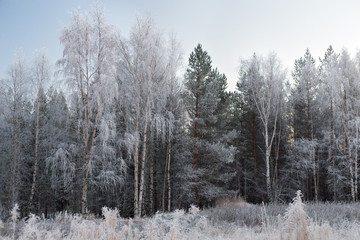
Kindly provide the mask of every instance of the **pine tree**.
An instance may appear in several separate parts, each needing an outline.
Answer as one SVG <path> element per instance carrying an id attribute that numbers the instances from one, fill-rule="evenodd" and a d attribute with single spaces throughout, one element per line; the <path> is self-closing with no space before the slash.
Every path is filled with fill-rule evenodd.
<path id="1" fill-rule="evenodd" d="M 211 59 L 207 52 L 203 50 L 201 45 L 199 44 L 190 55 L 188 68 L 185 75 L 185 84 L 187 91 L 185 95 L 185 100 L 190 119 L 191 128 L 191 133 L 193 148 L 192 154 L 193 188 L 193 202 L 197 204 L 203 204 L 213 199 L 218 196 L 228 194 L 225 184 L 229 182 L 234 175 L 234 172 L 223 171 L 229 164 L 233 162 L 235 150 L 229 143 L 234 138 L 221 128 L 224 112 L 223 112 L 227 99 L 225 91 L 226 87 L 226 78 L 223 74 L 219 74 L 217 70 L 212 69 Z"/>

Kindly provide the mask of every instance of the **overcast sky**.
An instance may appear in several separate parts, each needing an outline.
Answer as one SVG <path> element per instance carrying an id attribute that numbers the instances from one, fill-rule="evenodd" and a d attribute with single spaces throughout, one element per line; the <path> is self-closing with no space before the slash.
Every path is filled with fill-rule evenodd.
<path id="1" fill-rule="evenodd" d="M 161 30 L 175 33 L 182 46 L 185 66 L 191 52 L 197 44 L 201 43 L 212 59 L 214 66 L 227 76 L 230 89 L 234 89 L 237 78 L 237 72 L 240 58 L 249 58 L 254 52 L 265 55 L 272 51 L 277 53 L 284 65 L 290 72 L 296 59 L 302 56 L 308 47 L 316 59 L 322 57 L 330 43 L 339 54 L 345 46 L 353 55 L 360 47 L 360 1 L 306 0 L 230 0 L 179 0 L 173 1 L 167 0 L 134 0 L 130 1 L 114 0 L 102 0 L 109 23 L 117 26 L 125 36 L 134 22 L 136 16 L 151 16 Z M 61 57 L 62 47 L 59 43 L 59 37 L 64 26 L 69 23 L 69 12 L 74 9 L 79 8 L 85 11 L 91 9 L 95 2 L 90 0 L 0 0 L 0 78 L 8 78 L 7 69 L 13 60 L 17 49 L 21 48 L 29 63 L 35 50 L 45 48 L 53 64 Z"/>

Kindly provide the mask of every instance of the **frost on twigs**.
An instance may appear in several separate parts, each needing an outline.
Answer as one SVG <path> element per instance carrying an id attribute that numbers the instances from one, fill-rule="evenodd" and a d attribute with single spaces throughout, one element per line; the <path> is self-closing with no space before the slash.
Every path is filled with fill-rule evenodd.
<path id="1" fill-rule="evenodd" d="M 303 208 L 304 204 L 303 204 L 301 199 L 302 195 L 300 190 L 299 189 L 296 193 L 296 197 L 294 198 L 292 203 L 290 203 L 290 205 L 285 214 L 285 221 L 286 225 L 285 230 L 285 239 L 304 240 L 308 240 L 310 239 L 309 234 L 307 223 L 307 216 Z"/>

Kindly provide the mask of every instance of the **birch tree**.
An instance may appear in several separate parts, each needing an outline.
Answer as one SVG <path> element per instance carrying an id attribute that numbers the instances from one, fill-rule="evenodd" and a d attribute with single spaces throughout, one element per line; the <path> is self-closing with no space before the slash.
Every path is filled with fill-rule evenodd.
<path id="1" fill-rule="evenodd" d="M 357 180 L 358 144 L 358 122 L 359 114 L 358 114 L 360 86 L 357 80 L 359 77 L 359 73 L 355 66 L 355 61 L 350 56 L 347 50 L 344 49 L 340 55 L 339 62 L 340 73 L 339 80 L 340 88 L 338 88 L 339 99 L 338 106 L 338 111 L 339 113 L 337 118 L 341 127 L 340 127 L 342 134 L 340 135 L 343 143 L 344 149 L 343 153 L 345 157 L 347 172 L 343 175 L 347 176 L 351 191 L 351 198 L 353 202 L 357 200 Z"/>
<path id="2" fill-rule="evenodd" d="M 244 83 L 243 86 L 245 86 L 249 89 L 250 97 L 254 102 L 262 124 L 262 132 L 264 139 L 266 174 L 266 187 L 268 199 L 271 199 L 272 195 L 271 189 L 270 158 L 271 150 L 277 129 L 278 119 L 278 115 L 283 94 L 283 85 L 286 75 L 282 67 L 280 62 L 275 54 L 271 54 L 266 58 L 264 59 L 255 55 L 248 60 L 241 61 L 240 81 Z"/>
<path id="3" fill-rule="evenodd" d="M 43 86 L 46 80 L 48 80 L 50 75 L 49 68 L 49 62 L 45 53 L 38 53 L 34 60 L 32 72 L 33 75 L 32 78 L 35 89 L 36 94 L 35 107 L 35 113 L 36 117 L 35 124 L 35 136 L 34 159 L 34 167 L 32 177 L 32 182 L 29 203 L 30 208 L 32 208 L 35 191 L 37 186 L 39 166 L 39 144 L 40 136 L 39 138 L 40 126 L 40 116 L 41 94 L 44 94 Z"/>
<path id="4" fill-rule="evenodd" d="M 180 50 L 180 45 L 175 37 L 170 37 L 166 52 L 168 52 L 166 70 L 167 79 L 164 94 L 166 99 L 165 106 L 162 116 L 164 116 L 165 124 L 164 130 L 166 134 L 165 138 L 166 144 L 166 152 L 164 173 L 163 194 L 162 200 L 163 210 L 166 210 L 165 206 L 167 205 L 167 211 L 171 211 L 172 197 L 172 190 L 171 173 L 172 163 L 174 134 L 174 130 L 176 123 L 181 117 L 181 113 L 183 109 L 183 103 L 181 97 L 181 86 L 178 77 L 179 66 L 182 60 L 182 56 Z M 167 203 L 166 205 L 165 201 L 167 197 Z"/>
<path id="5" fill-rule="evenodd" d="M 63 58 L 57 62 L 61 68 L 60 72 L 66 77 L 69 84 L 79 96 L 81 107 L 81 118 L 77 120 L 81 128 L 82 152 L 82 198 L 81 196 L 82 214 L 87 212 L 87 200 L 89 175 L 93 169 L 94 164 L 93 162 L 95 141 L 98 132 L 105 132 L 110 133 L 109 129 L 113 128 L 111 117 L 106 108 L 115 99 L 117 91 L 116 84 L 113 73 L 113 58 L 115 38 L 112 27 L 106 24 L 103 10 L 96 8 L 90 15 L 73 12 L 70 25 L 63 30 L 60 41 L 64 47 Z M 106 133 L 103 137 L 110 137 Z M 105 146 L 107 141 L 102 141 Z"/>
<path id="6" fill-rule="evenodd" d="M 333 200 L 337 200 L 338 196 L 337 191 L 337 184 L 340 184 L 341 180 L 338 167 L 336 153 L 336 109 L 339 97 L 338 91 L 339 85 L 339 56 L 333 49 L 331 45 L 327 50 L 323 59 L 320 60 L 321 62 L 319 69 L 319 76 L 321 81 L 319 88 L 319 94 L 318 98 L 321 103 L 321 110 L 323 118 L 327 120 L 323 122 L 322 126 L 323 136 L 323 141 L 328 145 L 327 149 L 328 155 L 327 161 L 329 164 L 327 170 L 329 174 L 329 188 L 333 196 Z"/>
<path id="7" fill-rule="evenodd" d="M 168 82 L 174 77 L 176 66 L 176 61 L 172 60 L 174 52 L 173 50 L 168 51 L 169 42 L 157 28 L 151 19 L 138 19 L 132 29 L 129 38 L 120 38 L 118 48 L 119 53 L 118 68 L 119 86 L 121 99 L 122 113 L 125 120 L 126 129 L 124 136 L 124 142 L 132 158 L 134 169 L 134 193 L 133 197 L 134 205 L 134 213 L 135 217 L 139 217 L 143 212 L 146 167 L 149 136 L 149 132 L 153 127 L 155 131 L 168 132 L 171 138 L 171 127 L 166 127 L 170 131 L 166 131 L 165 126 L 172 126 L 171 121 L 171 113 L 166 117 L 161 112 L 165 107 L 167 98 L 169 94 Z M 156 122 L 163 123 L 165 124 L 156 124 Z"/>

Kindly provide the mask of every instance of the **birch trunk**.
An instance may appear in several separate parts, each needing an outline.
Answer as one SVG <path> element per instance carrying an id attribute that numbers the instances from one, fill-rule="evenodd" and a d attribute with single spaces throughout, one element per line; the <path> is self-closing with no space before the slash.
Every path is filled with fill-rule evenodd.
<path id="1" fill-rule="evenodd" d="M 142 212 L 143 197 L 144 191 L 145 173 L 146 152 L 147 150 L 147 127 L 148 123 L 146 119 L 145 122 L 144 128 L 143 145 L 142 150 L 141 165 L 140 184 L 139 197 L 139 201 L 138 205 L 139 211 L 139 216 L 141 216 Z"/>
<path id="2" fill-rule="evenodd" d="M 11 171 L 12 173 L 10 178 L 11 198 L 11 205 L 14 206 L 14 205 L 18 200 L 18 187 L 19 183 L 18 181 L 19 177 L 19 173 L 20 153 L 20 131 L 18 122 L 19 122 L 18 118 L 16 118 L 15 122 L 14 131 L 12 135 L 12 150 L 11 167 Z"/>
<path id="3" fill-rule="evenodd" d="M 355 194 L 354 192 L 355 197 L 354 200 L 357 201 L 358 195 L 358 141 L 359 143 L 358 136 L 358 126 L 356 122 L 356 140 L 355 144 L 354 161 L 354 188 Z"/>
<path id="4" fill-rule="evenodd" d="M 135 218 L 140 217 L 139 210 L 138 205 L 139 207 L 139 182 L 138 178 L 139 174 L 139 161 L 138 152 L 139 146 L 138 141 L 135 145 L 134 150 L 134 216 Z"/>
<path id="5" fill-rule="evenodd" d="M 151 161 L 150 166 L 150 197 L 149 195 L 150 199 L 150 212 L 151 214 L 154 213 L 154 161 L 153 156 L 150 161 Z"/>
<path id="6" fill-rule="evenodd" d="M 89 128 L 89 123 L 87 123 L 87 126 L 83 124 L 83 130 L 84 130 L 83 134 L 84 144 L 83 168 L 83 176 L 82 183 L 83 181 L 82 196 L 82 201 L 81 199 L 82 205 L 82 214 L 86 214 L 88 211 L 87 201 L 88 185 L 88 180 L 90 168 L 89 167 L 89 163 L 91 162 L 92 158 L 92 150 L 95 142 L 95 138 L 97 129 L 97 123 L 98 113 L 97 111 L 95 115 L 94 128 L 91 134 L 91 139 L 90 146 L 88 146 L 88 142 L 90 134 L 87 130 L 85 133 L 85 129 Z M 89 121 L 89 119 L 86 120 Z"/>
<path id="7" fill-rule="evenodd" d="M 136 137 L 136 142 L 134 147 L 134 151 L 133 155 L 134 159 L 133 158 L 134 164 L 134 216 L 135 218 L 140 217 L 139 210 L 139 161 L 139 143 L 140 139 L 139 128 L 139 119 L 140 105 L 139 100 L 140 99 L 136 98 L 136 108 L 137 112 L 136 117 L 135 131 Z"/>
<path id="8" fill-rule="evenodd" d="M 253 99 L 260 118 L 261 122 L 263 126 L 263 134 L 265 142 L 265 155 L 266 177 L 266 186 L 267 196 L 269 200 L 272 200 L 271 184 L 270 161 L 271 150 L 273 143 L 274 138 L 277 130 L 277 120 L 282 98 L 282 82 L 284 76 L 280 75 L 278 76 L 274 74 L 274 68 L 276 64 L 277 60 L 271 55 L 267 62 L 271 64 L 270 65 L 269 76 L 262 76 L 260 77 L 255 75 L 254 79 L 249 79 L 250 83 L 251 93 Z M 273 127 L 272 132 L 269 132 L 269 121 L 273 116 Z M 263 74 L 255 67 L 254 72 L 257 71 L 259 75 Z"/>
<path id="9" fill-rule="evenodd" d="M 167 168 L 168 162 L 168 154 L 166 154 L 165 160 L 164 177 L 163 182 L 163 186 L 162 203 L 162 209 L 164 213 L 166 208 L 165 204 L 166 200 L 165 201 L 166 195 L 166 186 L 167 176 L 167 172 L 168 166 Z"/>
<path id="10" fill-rule="evenodd" d="M 171 176 L 170 172 L 171 166 L 171 146 L 172 148 L 171 139 L 171 135 L 170 128 L 168 132 L 167 143 L 166 156 L 165 160 L 164 179 L 163 189 L 162 204 L 163 211 L 165 211 L 166 207 L 166 194 L 167 196 L 167 211 L 170 211 L 171 207 Z"/>
<path id="11" fill-rule="evenodd" d="M 330 126 L 331 130 L 330 143 L 330 157 L 333 169 L 335 169 L 335 163 L 334 150 L 335 152 L 334 145 L 334 128 L 333 111 L 333 103 L 331 99 L 330 106 L 331 121 Z M 336 181 L 335 174 L 333 174 L 333 200 L 335 201 L 337 200 L 336 189 Z"/>
<path id="12" fill-rule="evenodd" d="M 317 170 L 316 164 L 315 149 L 316 148 L 312 147 L 311 152 L 311 156 L 313 164 L 313 178 L 314 184 L 315 198 L 315 202 L 318 203 L 318 187 L 316 170 Z"/>
<path id="13" fill-rule="evenodd" d="M 355 202 L 355 188 L 354 177 L 354 173 L 353 166 L 354 168 L 354 163 L 352 159 L 351 158 L 349 163 L 350 167 L 350 179 L 351 191 L 352 201 Z"/>
<path id="14" fill-rule="evenodd" d="M 171 190 L 170 173 L 171 157 L 171 144 L 170 133 L 169 131 L 168 148 L 168 153 L 167 151 L 168 156 L 167 173 L 167 177 L 168 193 L 168 210 L 170 213 L 171 209 Z"/>
<path id="15" fill-rule="evenodd" d="M 39 114 L 40 116 L 39 110 L 40 112 L 40 92 L 41 90 L 39 88 L 36 105 L 36 121 L 35 140 L 35 150 L 34 169 L 32 179 L 32 184 L 30 197 L 29 204 L 30 208 L 32 208 L 33 200 L 35 192 L 36 184 L 37 180 L 37 176 L 39 160 L 38 148 L 39 146 L 39 138 L 40 118 Z"/>
<path id="16" fill-rule="evenodd" d="M 267 125 L 264 126 L 265 130 L 265 143 L 266 151 L 265 155 L 266 171 L 266 180 L 267 196 L 270 201 L 271 198 L 271 185 L 270 168 L 270 160 L 271 146 L 269 146 L 269 142 L 268 135 Z"/>

